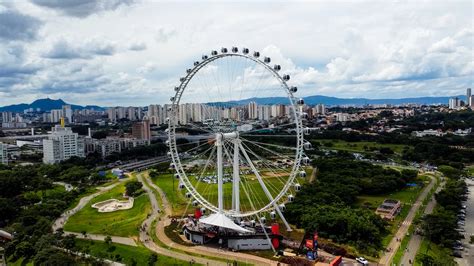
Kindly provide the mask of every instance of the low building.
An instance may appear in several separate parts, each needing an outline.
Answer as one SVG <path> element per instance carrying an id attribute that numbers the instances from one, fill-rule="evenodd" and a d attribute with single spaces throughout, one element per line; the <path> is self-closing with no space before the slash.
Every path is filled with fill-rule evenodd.
<path id="1" fill-rule="evenodd" d="M 419 131 L 413 131 L 412 134 L 413 136 L 418 137 L 432 136 L 436 136 L 440 137 L 446 135 L 446 133 L 445 133 L 440 130 L 439 130 L 427 129 L 429 130 Z"/>
<path id="2" fill-rule="evenodd" d="M 401 203 L 399 200 L 391 199 L 385 199 L 383 203 L 374 211 L 384 219 L 389 220 L 393 220 L 397 214 L 401 211 Z"/>

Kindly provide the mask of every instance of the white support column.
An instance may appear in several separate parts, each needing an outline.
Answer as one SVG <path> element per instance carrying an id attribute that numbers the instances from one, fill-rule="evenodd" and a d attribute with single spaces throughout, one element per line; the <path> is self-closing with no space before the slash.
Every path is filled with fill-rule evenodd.
<path id="1" fill-rule="evenodd" d="M 239 139 L 235 139 L 233 140 L 234 144 L 233 167 L 233 207 L 236 213 L 240 213 L 240 190 L 239 186 L 240 180 L 239 156 L 239 145 L 240 141 Z"/>
<path id="2" fill-rule="evenodd" d="M 223 138 L 222 134 L 216 134 L 216 140 L 215 144 L 217 148 L 217 168 L 218 188 L 218 209 L 221 214 L 223 211 L 223 165 L 222 142 Z"/>
<path id="3" fill-rule="evenodd" d="M 273 206 L 275 210 L 281 218 L 287 229 L 287 231 L 293 231 L 284 217 L 278 205 L 274 202 L 274 198 L 273 197 L 267 188 L 263 180 L 258 171 L 251 160 L 246 151 L 241 143 L 239 143 L 239 146 L 242 152 L 242 153 L 249 164 L 251 168 L 258 180 L 268 199 L 273 202 Z"/>

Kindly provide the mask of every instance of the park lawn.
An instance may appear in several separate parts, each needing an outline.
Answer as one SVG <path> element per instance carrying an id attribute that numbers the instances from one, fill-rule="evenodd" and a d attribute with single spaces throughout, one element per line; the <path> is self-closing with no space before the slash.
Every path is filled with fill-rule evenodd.
<path id="1" fill-rule="evenodd" d="M 142 246 L 135 247 L 131 246 L 114 243 L 108 245 L 104 242 L 100 241 L 96 241 L 76 239 L 76 246 L 81 250 L 85 250 L 86 253 L 98 258 L 109 259 L 114 261 L 118 261 L 127 265 L 132 265 L 134 260 L 137 264 L 135 265 L 148 265 L 148 261 L 149 257 L 153 254 L 153 252 Z M 184 261 L 158 254 L 158 260 L 154 265 L 189 265 L 189 262 Z M 195 265 L 200 265 L 198 264 L 192 264 Z"/>
<path id="2" fill-rule="evenodd" d="M 178 189 L 179 180 L 175 179 L 174 174 L 161 174 L 157 177 L 151 178 L 152 182 L 156 184 L 164 193 L 172 209 L 172 216 L 178 216 L 184 213 L 189 201 L 184 195 L 183 192 Z"/>
<path id="3" fill-rule="evenodd" d="M 138 228 L 146 217 L 151 211 L 151 206 L 147 194 L 145 193 L 135 198 L 133 209 L 123 210 L 107 213 L 99 213 L 96 209 L 91 207 L 92 204 L 109 199 L 113 198 L 121 200 L 123 193 L 125 190 L 125 183 L 121 183 L 109 191 L 92 199 L 84 208 L 70 218 L 64 227 L 64 231 L 80 232 L 84 231 L 88 233 L 129 237 L 138 236 Z"/>
<path id="4" fill-rule="evenodd" d="M 389 148 L 393 150 L 396 154 L 401 154 L 404 148 L 410 146 L 399 144 L 383 144 L 375 142 L 369 142 L 365 141 L 357 142 L 350 142 L 342 140 L 334 139 L 311 139 L 312 142 L 317 142 L 321 143 L 325 147 L 337 150 L 342 150 L 352 152 L 358 152 L 362 153 L 371 151 L 371 149 Z M 332 146 L 328 146 L 327 147 L 328 143 L 332 143 Z M 365 149 L 367 146 L 368 150 Z"/>
<path id="5" fill-rule="evenodd" d="M 175 179 L 174 174 L 162 174 L 157 177 L 151 179 L 156 185 L 162 189 L 168 199 L 172 208 L 172 212 L 174 216 L 182 215 L 188 207 L 188 213 L 193 208 L 192 206 L 187 207 L 190 200 L 185 197 L 186 189 L 181 190 L 178 188 L 179 180 Z M 242 211 L 247 211 L 252 210 L 250 201 L 246 195 L 244 187 L 246 187 L 247 191 L 256 207 L 256 208 L 264 206 L 262 205 L 269 202 L 257 179 L 252 175 L 253 179 L 248 176 L 243 176 L 240 188 L 240 203 Z M 217 184 L 209 184 L 198 181 L 192 177 L 189 177 L 199 192 L 212 203 L 217 206 Z M 277 178 L 266 177 L 264 179 L 267 186 L 273 195 L 275 195 L 283 188 L 283 183 Z M 225 209 L 231 209 L 232 184 L 231 182 L 223 184 Z M 305 182 L 305 179 L 298 178 L 298 182 L 302 184 Z M 310 178 L 310 174 L 311 168 L 309 168 L 307 178 Z"/>

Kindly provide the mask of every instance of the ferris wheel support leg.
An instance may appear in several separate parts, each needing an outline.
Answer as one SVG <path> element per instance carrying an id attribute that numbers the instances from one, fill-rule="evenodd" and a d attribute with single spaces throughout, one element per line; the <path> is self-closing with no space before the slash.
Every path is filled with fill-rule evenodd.
<path id="1" fill-rule="evenodd" d="M 283 222 L 287 230 L 288 231 L 292 231 L 292 230 L 289 224 L 284 217 L 279 207 L 274 200 L 273 196 L 271 194 L 264 183 L 262 178 L 251 160 L 241 143 L 239 143 L 239 146 L 242 151 L 242 153 L 249 164 L 251 168 L 258 180 L 260 184 L 266 195 L 271 202 L 273 202 L 273 206 L 275 210 L 278 214 Z"/>
<path id="2" fill-rule="evenodd" d="M 240 191 L 239 187 L 240 181 L 239 157 L 239 145 L 240 141 L 239 139 L 235 139 L 233 140 L 234 146 L 233 167 L 233 201 L 234 205 L 233 206 L 236 213 L 240 213 Z"/>
<path id="3" fill-rule="evenodd" d="M 217 171 L 218 177 L 217 175 L 218 183 L 218 209 L 221 214 L 223 211 L 223 161 L 222 140 L 222 134 L 217 134 L 216 137 L 216 144 L 215 144 L 217 148 Z"/>

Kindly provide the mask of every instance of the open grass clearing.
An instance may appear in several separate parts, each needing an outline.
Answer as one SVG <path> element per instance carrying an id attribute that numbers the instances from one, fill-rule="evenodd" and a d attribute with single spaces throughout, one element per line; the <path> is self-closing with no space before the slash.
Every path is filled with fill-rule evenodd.
<path id="1" fill-rule="evenodd" d="M 125 190 L 125 183 L 122 183 L 109 191 L 92 199 L 86 206 L 68 220 L 64 227 L 66 231 L 80 232 L 84 231 L 88 233 L 118 236 L 131 237 L 138 235 L 138 228 L 146 217 L 151 211 L 151 206 L 148 197 L 145 193 L 135 198 L 133 209 L 123 210 L 107 213 L 100 213 L 95 209 L 91 207 L 92 204 L 109 199 L 114 199 L 123 200 L 122 196 Z"/>
<path id="2" fill-rule="evenodd" d="M 342 150 L 352 152 L 361 152 L 359 153 L 369 152 L 383 148 L 389 148 L 398 154 L 402 153 L 403 149 L 410 146 L 398 144 L 383 144 L 375 142 L 369 142 L 365 141 L 357 142 L 350 142 L 342 140 L 334 139 L 310 139 L 313 143 L 317 142 L 321 143 L 323 147 L 325 147 L 337 150 Z"/>
<path id="3" fill-rule="evenodd" d="M 152 179 L 155 184 L 163 190 L 172 208 L 172 212 L 174 216 L 179 216 L 183 214 L 188 207 L 188 213 L 193 207 L 189 205 L 190 200 L 185 197 L 186 189 L 178 189 L 179 180 L 174 177 L 174 174 L 162 174 Z M 241 175 L 240 196 L 241 211 L 248 211 L 253 210 L 247 193 L 250 195 L 251 200 L 256 207 L 262 207 L 269 202 L 269 201 L 264 191 L 261 187 L 257 179 L 254 175 Z M 209 184 L 198 180 L 191 176 L 189 176 L 190 180 L 194 185 L 198 192 L 202 194 L 208 201 L 217 206 L 218 195 L 217 184 Z M 277 195 L 282 189 L 284 185 L 282 180 L 286 180 L 284 176 L 280 176 L 277 172 L 278 177 L 271 177 L 267 175 L 264 179 L 264 182 L 273 196 Z M 223 185 L 225 209 L 231 209 L 232 195 L 232 183 L 228 182 Z M 302 184 L 307 181 L 304 180 L 306 179 L 298 178 L 298 182 Z M 309 178 L 312 168 L 308 168 L 307 173 L 308 171 L 307 177 Z"/>

